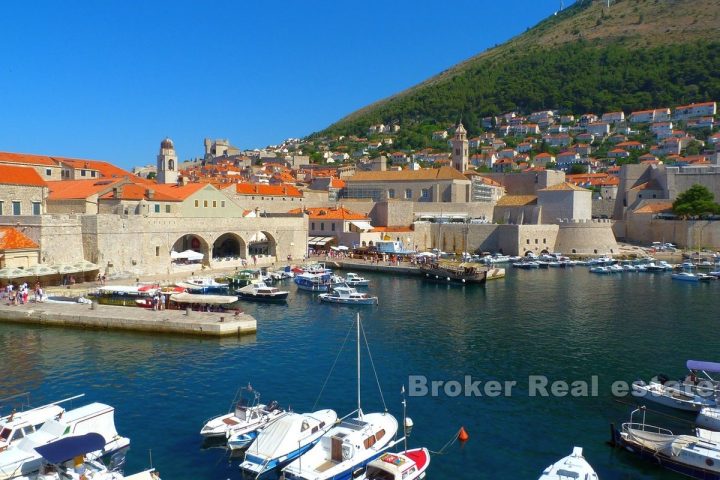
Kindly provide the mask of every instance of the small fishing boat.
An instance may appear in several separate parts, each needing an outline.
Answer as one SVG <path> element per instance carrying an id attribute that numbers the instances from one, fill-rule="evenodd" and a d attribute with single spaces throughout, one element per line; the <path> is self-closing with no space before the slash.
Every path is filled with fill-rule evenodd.
<path id="1" fill-rule="evenodd" d="M 260 403 L 260 394 L 249 385 L 239 389 L 233 401 L 233 407 L 229 413 L 208 420 L 199 433 L 205 438 L 227 438 L 232 435 L 254 432 L 276 420 L 286 413 L 274 401 L 267 405 Z"/>
<path id="2" fill-rule="evenodd" d="M 329 293 L 323 293 L 319 295 L 319 299 L 324 302 L 341 304 L 356 305 L 378 305 L 378 297 L 359 292 L 354 288 L 346 286 L 337 286 L 332 288 Z"/>
<path id="3" fill-rule="evenodd" d="M 102 435 L 92 432 L 81 435 L 69 436 L 41 446 L 36 447 L 36 451 L 42 456 L 43 464 L 38 473 L 23 477 L 19 480 L 73 480 L 77 479 L 100 480 L 160 480 L 159 474 L 152 468 L 139 473 L 127 476 L 116 470 L 111 470 L 100 461 L 87 459 L 86 455 L 103 448 L 105 441 Z"/>
<path id="4" fill-rule="evenodd" d="M 705 480 L 720 480 L 720 444 L 713 432 L 704 432 L 698 429 L 698 435 L 676 435 L 670 430 L 645 423 L 645 408 L 632 411 L 630 422 L 623 423 L 620 429 L 614 431 L 612 440 L 613 444 L 639 456 L 645 458 L 670 470 L 693 478 Z M 643 418 L 641 423 L 633 422 L 633 415 L 642 410 Z"/>
<path id="5" fill-rule="evenodd" d="M 236 292 L 242 300 L 265 302 L 285 302 L 290 292 L 280 290 L 277 288 L 269 286 L 262 282 L 257 281 L 236 290 Z"/>
<path id="6" fill-rule="evenodd" d="M 294 281 L 298 288 L 298 289 L 313 292 L 329 292 L 331 287 L 344 284 L 344 279 L 327 272 L 323 273 L 312 273 L 304 272 L 294 277 Z"/>
<path id="7" fill-rule="evenodd" d="M 564 480 L 568 479 L 589 480 L 598 480 L 597 474 L 583 456 L 583 448 L 575 446 L 572 453 L 547 467 L 539 478 L 539 480 Z"/>
<path id="8" fill-rule="evenodd" d="M 417 448 L 398 453 L 386 453 L 369 463 L 364 477 L 359 477 L 368 480 L 412 480 L 425 478 L 425 474 L 430 462 L 430 456 L 429 451 L 425 448 Z"/>
<path id="9" fill-rule="evenodd" d="M 228 287 L 228 283 L 220 283 L 212 278 L 193 277 L 184 281 L 176 283 L 176 286 L 184 288 L 190 293 L 211 294 L 218 294 L 227 293 Z"/>
<path id="10" fill-rule="evenodd" d="M 332 410 L 325 409 L 311 413 L 289 413 L 260 432 L 246 451 L 244 462 L 239 466 L 242 471 L 258 476 L 262 474 L 282 467 L 300 456 L 315 445 L 320 439 L 337 421 L 337 414 Z"/>
<path id="11" fill-rule="evenodd" d="M 12 445 L 16 444 L 26 436 L 34 432 L 42 426 L 45 422 L 61 415 L 66 410 L 59 404 L 83 397 L 84 394 L 79 395 L 41 406 L 24 410 L 18 412 L 14 411 L 9 415 L 0 418 L 0 452 L 5 450 Z M 2 400 L 10 400 L 15 397 Z"/>
<path id="12" fill-rule="evenodd" d="M 355 273 L 350 272 L 346 274 L 345 281 L 346 284 L 352 287 L 365 286 L 369 286 L 369 280 Z"/>

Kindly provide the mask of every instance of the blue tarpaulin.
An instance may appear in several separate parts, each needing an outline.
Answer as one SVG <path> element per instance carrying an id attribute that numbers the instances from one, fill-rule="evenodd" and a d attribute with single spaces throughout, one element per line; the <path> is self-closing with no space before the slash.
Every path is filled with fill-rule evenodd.
<path id="1" fill-rule="evenodd" d="M 83 456 L 88 453 L 101 450 L 105 447 L 106 443 L 104 437 L 97 433 L 88 433 L 83 435 L 63 437 L 59 440 L 34 448 L 46 461 L 52 464 L 59 464 L 72 459 L 78 456 Z"/>
<path id="2" fill-rule="evenodd" d="M 690 370 L 698 370 L 707 372 L 711 372 L 720 373 L 720 363 L 712 362 L 701 361 L 691 360 L 687 360 L 687 368 Z"/>

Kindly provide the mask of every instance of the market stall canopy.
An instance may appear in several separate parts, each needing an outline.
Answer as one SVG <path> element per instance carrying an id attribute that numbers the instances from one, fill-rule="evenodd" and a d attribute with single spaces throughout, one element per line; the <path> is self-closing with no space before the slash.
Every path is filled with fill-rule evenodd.
<path id="1" fill-rule="evenodd" d="M 185 259 L 191 261 L 196 261 L 204 259 L 204 254 L 191 250 L 184 250 L 186 251 L 180 252 L 171 251 L 171 259 L 175 260 L 176 259 Z"/>
<path id="2" fill-rule="evenodd" d="M 0 279 L 13 279 L 20 278 L 28 276 L 27 271 L 22 269 L 10 267 L 5 267 L 7 268 L 0 269 Z"/>
<path id="3" fill-rule="evenodd" d="M 215 305 L 225 305 L 233 303 L 238 300 L 238 296 L 214 295 L 193 294 L 187 293 L 179 293 L 170 295 L 170 301 L 178 303 L 191 303 Z"/>

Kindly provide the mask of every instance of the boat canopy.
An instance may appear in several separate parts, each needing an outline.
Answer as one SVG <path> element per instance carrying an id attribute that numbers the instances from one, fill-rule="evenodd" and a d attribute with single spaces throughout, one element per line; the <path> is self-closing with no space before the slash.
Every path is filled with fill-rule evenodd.
<path id="1" fill-rule="evenodd" d="M 59 464 L 79 456 L 83 456 L 88 453 L 104 449 L 106 442 L 103 436 L 97 433 L 88 433 L 83 435 L 65 437 L 57 441 L 36 447 L 35 450 L 46 460 L 52 464 Z"/>
<path id="2" fill-rule="evenodd" d="M 692 360 L 688 360 L 686 365 L 689 370 L 698 370 L 708 372 L 720 373 L 720 363 L 703 361 Z"/>
<path id="3" fill-rule="evenodd" d="M 193 303 L 215 305 L 225 305 L 233 303 L 238 300 L 238 296 L 218 295 L 208 295 L 184 293 L 178 293 L 170 295 L 170 300 L 177 303 Z"/>

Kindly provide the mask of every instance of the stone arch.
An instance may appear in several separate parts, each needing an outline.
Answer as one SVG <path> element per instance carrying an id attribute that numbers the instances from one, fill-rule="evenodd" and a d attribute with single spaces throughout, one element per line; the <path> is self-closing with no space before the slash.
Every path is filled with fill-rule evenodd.
<path id="1" fill-rule="evenodd" d="M 210 253 L 210 249 L 207 241 L 200 235 L 192 233 L 184 234 L 176 240 L 173 245 L 172 250 L 179 253 L 188 250 L 192 250 L 203 254 L 204 255 L 202 263 L 209 266 Z"/>
<path id="2" fill-rule="evenodd" d="M 232 257 L 247 258 L 247 247 L 245 241 L 238 235 L 230 231 L 219 236 L 214 242 L 212 248 L 212 259 Z"/>
<path id="3" fill-rule="evenodd" d="M 247 243 L 247 251 L 249 256 L 276 256 L 276 252 L 277 242 L 273 235 L 266 231 L 258 231 L 251 235 Z"/>
<path id="4" fill-rule="evenodd" d="M 547 249 L 543 249 L 540 253 L 544 255 L 546 255 L 550 253 Z"/>
<path id="5" fill-rule="evenodd" d="M 168 162 L 168 170 L 173 171 L 175 170 L 175 164 L 173 159 L 170 159 Z"/>
<path id="6" fill-rule="evenodd" d="M 527 250 L 524 255 L 525 256 L 529 256 L 534 255 L 534 252 L 530 251 L 532 250 Z"/>

